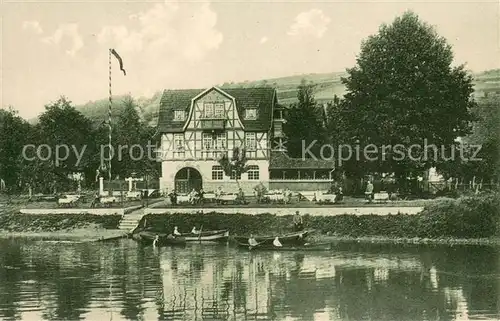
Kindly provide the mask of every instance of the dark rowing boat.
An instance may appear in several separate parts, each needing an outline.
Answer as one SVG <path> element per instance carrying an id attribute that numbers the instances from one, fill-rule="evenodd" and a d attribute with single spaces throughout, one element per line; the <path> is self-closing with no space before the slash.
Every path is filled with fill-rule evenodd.
<path id="1" fill-rule="evenodd" d="M 332 248 L 330 243 L 316 243 L 318 244 L 311 243 L 307 243 L 303 245 L 283 245 L 282 247 L 278 247 L 271 245 L 259 243 L 259 244 L 255 246 L 251 246 L 247 243 L 241 243 L 237 243 L 238 248 L 245 249 L 249 251 L 330 251 Z"/>
<path id="2" fill-rule="evenodd" d="M 299 232 L 291 233 L 279 236 L 278 235 L 280 242 L 284 245 L 300 245 L 306 243 L 305 239 L 311 231 L 303 231 Z M 254 236 L 254 238 L 259 244 L 268 245 L 272 246 L 272 244 L 276 236 L 277 235 L 271 236 Z M 234 239 L 237 243 L 248 244 L 248 240 L 251 236 L 234 236 Z"/>
<path id="3" fill-rule="evenodd" d="M 162 233 L 157 233 L 150 231 L 140 231 L 142 232 L 135 233 L 133 237 L 135 239 L 141 243 L 147 245 L 152 245 L 157 235 L 158 235 L 159 239 L 156 245 L 159 246 L 177 246 L 186 244 L 186 240 L 182 237 L 175 237 L 171 238 L 168 234 Z"/>

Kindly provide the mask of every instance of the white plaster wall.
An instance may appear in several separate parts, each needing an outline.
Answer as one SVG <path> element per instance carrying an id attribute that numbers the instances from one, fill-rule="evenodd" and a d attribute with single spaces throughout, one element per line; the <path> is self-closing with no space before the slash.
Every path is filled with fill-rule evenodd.
<path id="1" fill-rule="evenodd" d="M 225 191 L 229 191 L 229 189 L 233 189 L 236 184 L 235 180 L 231 180 L 230 177 L 224 175 L 223 180 L 212 180 L 212 166 L 218 165 L 218 162 L 213 160 L 181 161 L 176 161 L 171 160 L 162 162 L 162 176 L 160 179 L 160 189 L 165 192 L 173 190 L 175 187 L 175 176 L 178 171 L 185 167 L 191 167 L 197 169 L 201 174 L 203 182 L 203 187 L 206 191 L 215 189 L 219 184 L 223 187 Z M 247 193 L 253 193 L 253 187 L 257 185 L 261 182 L 268 188 L 269 176 L 269 162 L 266 160 L 248 160 L 247 165 L 259 165 L 259 180 L 248 180 L 248 174 L 244 173 L 239 181 L 244 192 Z"/>

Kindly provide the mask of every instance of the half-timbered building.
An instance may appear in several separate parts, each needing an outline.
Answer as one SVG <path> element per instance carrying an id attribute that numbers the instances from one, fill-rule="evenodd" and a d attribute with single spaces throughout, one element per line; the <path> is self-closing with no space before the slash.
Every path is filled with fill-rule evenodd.
<path id="1" fill-rule="evenodd" d="M 259 182 L 270 188 L 270 168 L 272 155 L 283 152 L 283 127 L 284 119 L 282 109 L 278 104 L 276 90 L 268 87 L 258 88 L 221 88 L 214 87 L 204 90 L 165 90 L 161 98 L 157 132 L 159 143 L 158 157 L 162 164 L 161 168 L 160 187 L 163 191 L 175 189 L 179 194 L 202 188 L 206 191 L 214 191 L 220 186 L 226 191 L 236 191 L 236 177 L 225 175 L 218 162 L 221 153 L 228 152 L 230 157 L 234 147 L 242 147 L 246 149 L 247 163 L 249 170 L 238 178 L 239 184 L 246 193 L 251 192 Z M 298 169 L 288 168 L 289 173 Z M 327 172 L 333 168 L 320 169 Z M 285 176 L 276 181 L 283 182 Z"/>

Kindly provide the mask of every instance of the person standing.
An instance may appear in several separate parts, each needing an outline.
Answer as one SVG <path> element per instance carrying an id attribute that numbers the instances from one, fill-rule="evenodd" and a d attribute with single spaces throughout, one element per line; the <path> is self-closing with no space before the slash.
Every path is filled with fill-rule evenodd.
<path id="1" fill-rule="evenodd" d="M 365 194 L 366 200 L 370 203 L 371 203 L 373 199 L 373 195 L 374 187 L 371 181 L 368 181 L 367 184 Z"/>
<path id="2" fill-rule="evenodd" d="M 294 230 L 295 231 L 302 231 L 303 229 L 303 221 L 302 217 L 299 212 L 300 211 L 296 211 L 296 212 L 293 218 Z"/>

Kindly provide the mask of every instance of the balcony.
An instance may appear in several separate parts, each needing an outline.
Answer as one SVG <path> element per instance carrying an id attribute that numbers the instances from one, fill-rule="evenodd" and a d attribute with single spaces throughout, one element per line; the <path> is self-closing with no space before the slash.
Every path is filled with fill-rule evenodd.
<path id="1" fill-rule="evenodd" d="M 202 118 L 204 119 L 200 119 L 201 127 L 204 130 L 224 130 L 226 122 L 226 118 Z"/>

